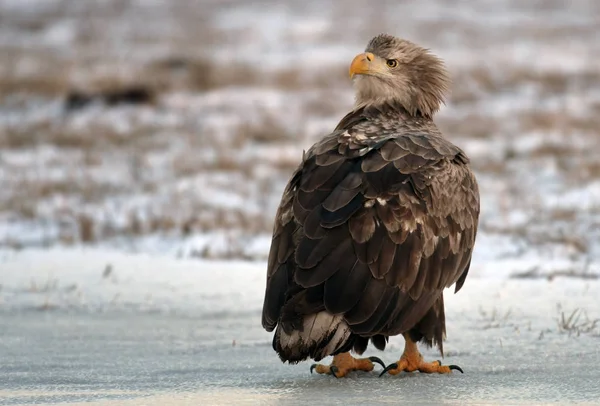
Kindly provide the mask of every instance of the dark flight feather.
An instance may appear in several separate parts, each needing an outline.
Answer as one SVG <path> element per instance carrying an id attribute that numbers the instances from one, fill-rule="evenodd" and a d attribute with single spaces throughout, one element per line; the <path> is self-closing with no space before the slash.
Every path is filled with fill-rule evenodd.
<path id="1" fill-rule="evenodd" d="M 330 312 L 334 314 L 344 313 L 352 309 L 361 298 L 370 280 L 368 273 L 368 267 L 359 261 L 355 260 L 354 264 L 350 267 L 346 267 L 337 271 L 332 277 L 325 282 L 325 291 L 324 300 L 325 308 Z"/>

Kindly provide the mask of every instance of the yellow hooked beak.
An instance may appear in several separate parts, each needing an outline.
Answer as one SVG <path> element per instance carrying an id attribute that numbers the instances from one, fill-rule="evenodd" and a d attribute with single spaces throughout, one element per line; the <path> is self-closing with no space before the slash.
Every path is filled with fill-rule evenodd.
<path id="1" fill-rule="evenodd" d="M 365 52 L 358 55 L 354 58 L 350 66 L 349 71 L 349 75 L 351 79 L 356 75 L 360 74 L 371 75 L 381 72 L 381 62 L 377 60 L 374 54 L 369 52 Z"/>

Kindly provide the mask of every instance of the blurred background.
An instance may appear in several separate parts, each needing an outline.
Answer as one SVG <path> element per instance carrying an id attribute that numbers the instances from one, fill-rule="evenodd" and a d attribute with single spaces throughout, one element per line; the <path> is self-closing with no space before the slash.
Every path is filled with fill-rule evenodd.
<path id="1" fill-rule="evenodd" d="M 372 390 L 396 403 L 399 389 L 394 379 L 368 379 L 369 391 L 352 379 L 338 383 L 308 375 L 308 365 L 284 366 L 278 361 L 260 319 L 273 218 L 286 183 L 307 148 L 330 131 L 353 106 L 353 93 L 346 69 L 373 36 L 385 31 L 425 46 L 444 59 L 453 79 L 452 95 L 435 119 L 444 134 L 468 153 L 479 181 L 482 200 L 480 227 L 469 278 L 459 295 L 446 294 L 448 337 L 445 362 L 459 364 L 473 374 L 436 380 L 416 379 L 402 389 L 402 396 L 422 401 L 422 394 L 488 403 L 557 401 L 561 404 L 600 399 L 596 372 L 600 363 L 600 285 L 600 2 L 596 0 L 479 0 L 393 0 L 255 1 L 243 0 L 0 0 L 0 395 L 10 404 L 129 398 L 167 390 L 167 396 L 146 404 L 186 404 L 168 391 L 207 391 L 209 398 L 188 398 L 187 404 L 289 404 L 347 397 L 356 403 L 373 404 Z M 387 363 L 397 359 L 404 342 L 394 337 L 382 357 Z M 429 349 L 427 359 L 439 356 Z"/>
<path id="2" fill-rule="evenodd" d="M 468 4 L 451 0 L 399 1 L 371 0 L 368 6 L 357 1 L 270 1 L 0 0 L 0 246 L 7 249 L 89 246 L 109 247 L 129 252 L 172 253 L 180 257 L 264 260 L 268 252 L 273 216 L 286 181 L 306 148 L 331 130 L 354 103 L 346 68 L 351 60 L 376 33 L 385 32 L 407 38 L 433 50 L 445 60 L 454 80 L 452 97 L 436 118 L 443 132 L 468 153 L 479 178 L 483 200 L 479 250 L 475 254 L 487 261 L 496 257 L 532 255 L 563 260 L 588 261 L 600 257 L 600 81 L 600 3 L 592 0 L 554 1 L 489 0 Z"/>

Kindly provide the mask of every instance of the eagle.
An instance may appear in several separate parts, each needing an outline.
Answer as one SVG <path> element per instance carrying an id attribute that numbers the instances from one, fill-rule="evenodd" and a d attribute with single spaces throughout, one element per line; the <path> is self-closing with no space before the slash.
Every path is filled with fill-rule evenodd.
<path id="1" fill-rule="evenodd" d="M 355 106 L 339 123 L 335 129 L 303 153 L 302 160 L 286 187 L 276 214 L 269 256 L 262 319 L 262 327 L 273 334 L 273 348 L 283 362 L 295 363 L 311 358 L 317 362 L 330 355 L 334 356 L 331 365 L 313 364 L 310 370 L 340 378 L 355 370 L 372 371 L 376 362 L 384 368 L 380 375 L 403 372 L 446 373 L 463 370 L 457 365 L 444 365 L 439 361 L 425 362 L 417 346 L 418 341 L 431 348 L 435 344 L 443 357 L 443 341 L 446 335 L 443 290 L 454 285 L 459 292 L 468 274 L 477 232 L 480 204 L 477 182 L 465 153 L 443 136 L 433 120 L 449 90 L 450 80 L 443 61 L 428 50 L 407 40 L 381 33 L 369 41 L 365 51 L 354 58 L 349 69 L 356 96 Z M 404 352 L 398 361 L 386 366 L 379 357 L 356 358 L 349 353 L 362 354 L 371 342 L 378 350 L 384 350 L 390 336 L 401 335 L 405 338 Z"/>

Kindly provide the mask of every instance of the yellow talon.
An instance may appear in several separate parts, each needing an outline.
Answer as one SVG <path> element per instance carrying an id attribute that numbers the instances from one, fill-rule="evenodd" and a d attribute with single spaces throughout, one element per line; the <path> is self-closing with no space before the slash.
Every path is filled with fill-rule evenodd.
<path id="1" fill-rule="evenodd" d="M 381 376 L 387 373 L 391 375 L 396 375 L 403 371 L 410 372 L 418 371 L 422 373 L 438 373 L 445 374 L 450 373 L 454 370 L 457 370 L 463 373 L 463 369 L 456 365 L 442 365 L 441 361 L 424 362 L 423 357 L 418 350 L 417 345 L 408 335 L 405 335 L 406 344 L 404 352 L 398 362 L 389 365 L 384 369 L 380 375 Z"/>
<path id="2" fill-rule="evenodd" d="M 337 378 L 345 377 L 349 372 L 359 370 L 368 372 L 374 370 L 374 362 L 386 367 L 382 360 L 376 357 L 363 358 L 359 359 L 352 357 L 348 352 L 334 355 L 333 362 L 329 365 L 317 364 L 313 364 L 310 368 L 311 373 L 315 371 L 320 374 L 330 374 Z"/>

